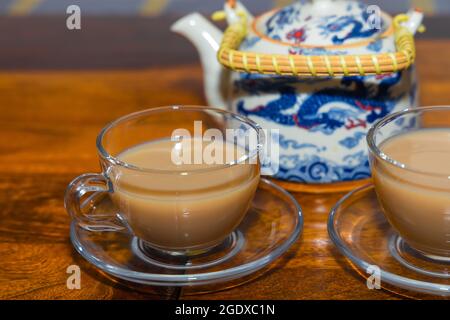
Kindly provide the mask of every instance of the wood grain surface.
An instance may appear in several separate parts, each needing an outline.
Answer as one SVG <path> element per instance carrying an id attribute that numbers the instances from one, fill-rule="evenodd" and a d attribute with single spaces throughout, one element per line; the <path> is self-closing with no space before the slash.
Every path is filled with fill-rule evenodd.
<path id="1" fill-rule="evenodd" d="M 189 288 L 168 288 L 148 287 L 131 289 L 106 277 L 97 271 L 76 253 L 69 242 L 69 218 L 63 207 L 63 195 L 68 182 L 82 173 L 99 171 L 95 145 L 96 135 L 106 123 L 128 113 L 149 107 L 176 104 L 203 104 L 201 67 L 197 63 L 175 66 L 153 66 L 145 69 L 77 71 L 0 71 L 0 298 L 5 299 L 241 299 L 397 299 L 402 297 L 384 290 L 368 290 L 364 280 L 337 251 L 328 238 L 326 225 L 329 209 L 343 194 L 312 195 L 297 193 L 296 197 L 304 209 L 305 224 L 302 239 L 265 273 L 238 287 L 224 290 L 220 287 L 205 288 L 205 290 L 220 290 L 200 295 L 190 295 L 196 291 Z M 418 44 L 418 62 L 422 105 L 450 104 L 450 40 L 421 40 Z M 66 268 L 74 263 L 82 269 L 80 290 L 68 290 L 66 286 Z"/>

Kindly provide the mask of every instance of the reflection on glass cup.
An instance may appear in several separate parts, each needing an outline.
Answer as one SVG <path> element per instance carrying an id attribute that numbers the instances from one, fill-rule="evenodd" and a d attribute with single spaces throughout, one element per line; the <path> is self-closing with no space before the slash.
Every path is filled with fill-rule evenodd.
<path id="1" fill-rule="evenodd" d="M 117 120 L 103 129 L 96 140 L 102 170 L 102 174 L 85 174 L 75 179 L 69 186 L 66 193 L 65 204 L 70 215 L 84 228 L 95 231 L 109 231 L 128 230 L 150 247 L 174 253 L 206 250 L 219 244 L 227 238 L 243 219 L 251 203 L 259 182 L 260 172 L 260 153 L 265 136 L 259 126 L 250 120 L 230 112 L 204 107 L 173 106 L 157 108 L 131 114 Z M 79 207 L 87 193 L 100 192 L 109 195 L 118 210 L 109 217 L 93 217 L 85 215 Z M 183 141 L 192 147 L 187 159 L 192 159 L 192 163 L 176 163 L 173 159 L 174 151 L 180 152 L 179 147 Z M 223 162 L 207 163 L 196 158 L 200 147 L 202 155 L 216 156 L 219 151 L 223 151 Z M 183 137 L 172 134 L 181 130 L 193 134 L 201 120 L 201 136 Z M 241 136 L 252 138 L 242 140 L 225 134 L 236 129 Z M 212 142 L 224 149 L 208 149 Z M 214 132 L 214 138 L 208 137 L 208 132 Z"/>
<path id="2" fill-rule="evenodd" d="M 450 260 L 450 107 L 429 107 L 403 111 L 386 117 L 374 126 L 370 131 L 367 138 L 370 151 L 370 158 L 374 184 L 379 201 L 389 222 L 410 247 L 429 258 L 441 260 Z"/>

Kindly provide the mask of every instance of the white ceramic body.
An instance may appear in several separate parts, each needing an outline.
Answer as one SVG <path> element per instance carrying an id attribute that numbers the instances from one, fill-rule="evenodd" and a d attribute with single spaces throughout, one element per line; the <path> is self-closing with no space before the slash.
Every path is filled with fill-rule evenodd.
<path id="1" fill-rule="evenodd" d="M 332 79 L 325 79 L 321 81 L 311 81 L 292 78 L 282 78 L 266 77 L 254 80 L 252 75 L 234 74 L 230 107 L 232 111 L 245 115 L 260 124 L 264 129 L 280 129 L 280 152 L 279 171 L 275 177 L 284 180 L 307 183 L 326 183 L 357 180 L 370 177 L 370 171 L 365 137 L 368 130 L 376 121 L 389 114 L 410 107 L 417 107 L 417 100 L 414 71 L 409 70 L 381 79 L 374 77 L 363 77 Z"/>

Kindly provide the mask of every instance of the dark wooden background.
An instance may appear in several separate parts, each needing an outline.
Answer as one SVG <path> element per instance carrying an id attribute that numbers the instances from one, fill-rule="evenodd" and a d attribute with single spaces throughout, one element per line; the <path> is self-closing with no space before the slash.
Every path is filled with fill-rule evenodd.
<path id="1" fill-rule="evenodd" d="M 95 146 L 96 135 L 107 122 L 131 112 L 149 107 L 176 104 L 204 104 L 201 70 L 195 50 L 181 37 L 170 34 L 167 30 L 174 17 L 164 16 L 153 19 L 130 17 L 85 17 L 81 31 L 68 31 L 65 27 L 65 17 L 0 17 L 0 298 L 9 299 L 285 299 L 397 299 L 402 297 L 387 290 L 368 290 L 364 280 L 338 252 L 330 242 L 326 229 L 326 222 L 330 208 L 343 194 L 323 195 L 295 194 L 304 209 L 305 227 L 302 239 L 266 273 L 239 287 L 191 297 L 192 289 L 187 288 L 127 287 L 102 275 L 75 253 L 69 241 L 69 219 L 63 207 L 63 197 L 66 186 L 76 175 L 99 170 Z M 429 33 L 418 41 L 418 64 L 422 105 L 448 104 L 450 100 L 450 43 L 446 20 L 436 18 L 429 21 Z M 67 290 L 66 285 L 66 267 L 77 263 L 82 269 L 81 290 Z M 205 288 L 215 290 L 221 287 Z"/>

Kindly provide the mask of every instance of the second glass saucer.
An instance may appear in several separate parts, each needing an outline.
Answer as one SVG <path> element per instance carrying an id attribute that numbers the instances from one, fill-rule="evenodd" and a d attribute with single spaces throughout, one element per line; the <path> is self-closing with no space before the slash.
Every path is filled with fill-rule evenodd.
<path id="1" fill-rule="evenodd" d="M 71 241 L 78 253 L 102 271 L 112 276 L 129 282 L 148 285 L 171 286 L 182 286 L 205 285 L 232 280 L 246 276 L 266 266 L 286 251 L 300 237 L 303 227 L 303 218 L 301 209 L 296 200 L 287 192 L 273 183 L 265 179 L 261 179 L 257 192 L 248 213 L 238 228 L 216 249 L 204 255 L 200 254 L 189 258 L 166 256 L 160 254 L 126 232 L 90 232 L 80 227 L 74 220 L 71 225 Z M 95 216 L 101 216 L 114 210 L 114 206 L 107 196 L 94 194 L 90 199 L 92 205 L 86 210 L 95 210 Z"/>
<path id="2" fill-rule="evenodd" d="M 444 262 L 438 263 L 426 259 L 420 256 L 404 242 L 390 225 L 386 219 L 379 204 L 373 185 L 367 185 L 349 193 L 340 200 L 332 210 L 328 222 L 328 231 L 331 239 L 342 254 L 346 257 L 359 269 L 360 273 L 369 277 L 378 270 L 380 278 L 381 286 L 387 284 L 410 291 L 442 296 L 450 297 L 450 264 Z"/>

